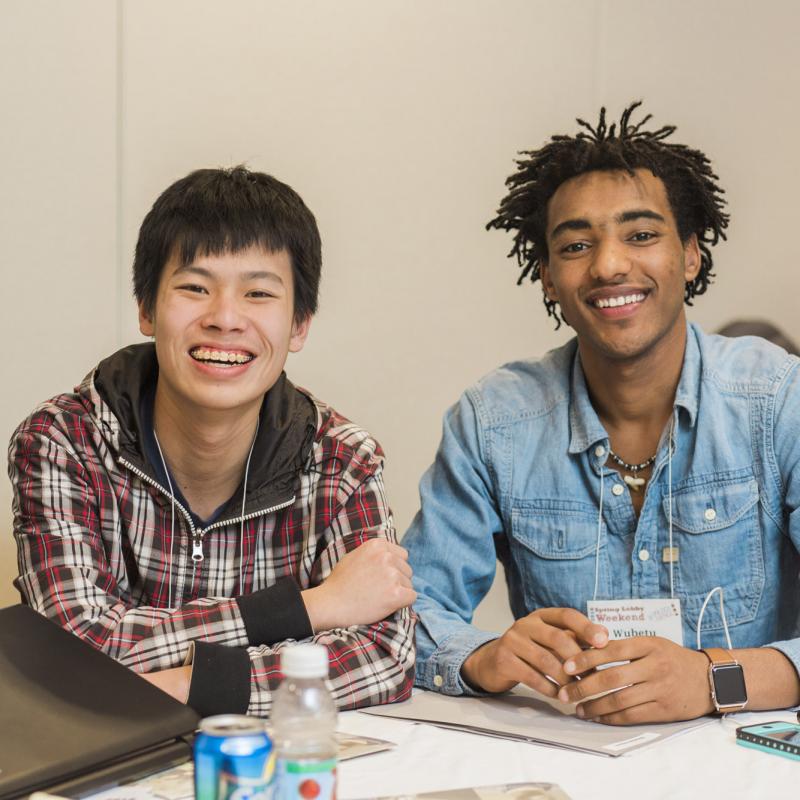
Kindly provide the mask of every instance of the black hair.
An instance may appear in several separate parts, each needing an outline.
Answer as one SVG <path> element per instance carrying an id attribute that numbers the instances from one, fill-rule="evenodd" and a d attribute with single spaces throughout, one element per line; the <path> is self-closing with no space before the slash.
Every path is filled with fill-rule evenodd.
<path id="1" fill-rule="evenodd" d="M 135 297 L 150 314 L 154 309 L 160 277 L 168 260 L 176 255 L 183 266 L 190 264 L 198 254 L 209 255 L 239 252 L 252 246 L 258 246 L 269 252 L 287 251 L 290 257 L 294 286 L 294 319 L 301 320 L 315 313 L 317 308 L 321 266 L 321 240 L 314 216 L 292 188 L 269 175 L 237 166 L 229 169 L 200 169 L 173 183 L 157 199 L 141 224 L 133 265 L 133 284 Z"/>
<path id="2" fill-rule="evenodd" d="M 518 286 L 527 276 L 533 283 L 540 278 L 540 266 L 548 260 L 546 233 L 548 202 L 561 184 L 574 177 L 592 171 L 624 171 L 632 175 L 636 169 L 644 168 L 663 181 L 681 241 L 685 243 L 693 233 L 697 235 L 702 263 L 697 276 L 685 285 L 684 301 L 691 306 L 692 298 L 705 292 L 714 275 L 710 247 L 725 239 L 730 216 L 723 210 L 726 203 L 709 159 L 704 153 L 686 146 L 664 141 L 677 129 L 668 124 L 652 132 L 641 129 L 652 117 L 647 115 L 638 123 L 631 123 L 632 113 L 642 104 L 638 100 L 623 110 L 619 123 L 606 124 L 606 108 L 601 108 L 598 123 L 594 127 L 582 119 L 576 119 L 582 130 L 573 136 L 555 135 L 541 149 L 521 152 L 516 171 L 505 181 L 510 190 L 503 199 L 495 217 L 486 227 L 516 232 L 510 256 L 515 256 L 521 271 Z M 557 308 L 557 303 L 544 295 L 544 303 L 548 314 L 556 319 L 556 329 L 565 320 Z"/>

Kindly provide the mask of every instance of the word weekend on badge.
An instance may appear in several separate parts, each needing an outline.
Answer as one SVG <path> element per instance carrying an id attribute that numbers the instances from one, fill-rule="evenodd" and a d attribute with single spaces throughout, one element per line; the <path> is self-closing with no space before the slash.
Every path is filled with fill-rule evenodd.
<path id="1" fill-rule="evenodd" d="M 680 599 L 675 598 L 651 599 L 605 600 L 587 602 L 587 616 L 592 622 L 606 626 L 610 639 L 623 639 L 638 636 L 656 636 L 668 639 L 683 647 L 683 634 Z"/>

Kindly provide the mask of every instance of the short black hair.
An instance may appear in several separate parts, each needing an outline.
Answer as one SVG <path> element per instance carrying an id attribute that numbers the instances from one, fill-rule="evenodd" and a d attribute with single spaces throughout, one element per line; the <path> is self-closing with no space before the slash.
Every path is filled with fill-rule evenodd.
<path id="1" fill-rule="evenodd" d="M 505 181 L 510 190 L 503 199 L 495 217 L 486 227 L 516 232 L 510 256 L 515 256 L 521 270 L 518 286 L 527 276 L 533 283 L 540 278 L 540 266 L 548 260 L 546 232 L 548 202 L 559 187 L 569 179 L 591 171 L 624 171 L 632 175 L 636 169 L 644 168 L 663 181 L 681 240 L 685 242 L 696 233 L 701 254 L 701 265 L 697 276 L 685 285 L 685 302 L 691 306 L 692 298 L 705 292 L 714 275 L 710 247 L 725 239 L 730 216 L 723 210 L 726 203 L 709 159 L 704 153 L 686 146 L 664 141 L 677 129 L 671 124 L 650 132 L 641 128 L 652 118 L 649 114 L 636 124 L 631 122 L 632 113 L 642 104 L 638 100 L 624 110 L 618 123 L 606 124 L 606 108 L 601 108 L 598 123 L 594 127 L 580 118 L 576 120 L 582 129 L 575 135 L 554 135 L 541 149 L 521 152 L 516 171 Z M 565 320 L 557 308 L 557 302 L 545 297 L 544 301 L 548 314 L 556 319 L 556 329 Z"/>
<path id="2" fill-rule="evenodd" d="M 289 186 L 267 174 L 252 171 L 241 165 L 227 169 L 200 169 L 173 183 L 157 199 L 141 224 L 133 265 L 133 284 L 135 297 L 150 314 L 154 309 L 160 277 L 167 262 L 174 254 L 184 266 L 190 264 L 198 254 L 209 255 L 239 252 L 252 246 L 258 246 L 269 252 L 287 251 L 290 257 L 294 286 L 294 319 L 301 320 L 317 312 L 321 268 L 321 242 L 316 220 L 299 195 Z"/>

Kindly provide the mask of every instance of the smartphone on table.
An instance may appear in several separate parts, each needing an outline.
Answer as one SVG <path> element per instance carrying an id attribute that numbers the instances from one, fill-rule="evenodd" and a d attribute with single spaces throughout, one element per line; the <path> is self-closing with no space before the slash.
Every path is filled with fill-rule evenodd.
<path id="1" fill-rule="evenodd" d="M 743 726 L 736 728 L 736 740 L 738 744 L 800 761 L 800 724 L 788 722 L 776 721 L 757 725 Z"/>

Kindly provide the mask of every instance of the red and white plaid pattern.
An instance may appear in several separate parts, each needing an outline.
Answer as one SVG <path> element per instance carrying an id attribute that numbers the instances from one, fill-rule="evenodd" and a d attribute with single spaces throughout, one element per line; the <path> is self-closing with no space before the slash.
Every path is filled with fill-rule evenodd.
<path id="1" fill-rule="evenodd" d="M 175 509 L 175 542 L 171 542 L 171 500 L 117 461 L 119 423 L 96 391 L 91 373 L 74 394 L 61 395 L 40 406 L 15 432 L 9 450 L 9 472 L 14 489 L 13 510 L 20 576 L 14 582 L 26 603 L 101 650 L 140 673 L 183 665 L 194 639 L 243 648 L 249 643 L 236 600 L 242 563 L 244 593 L 250 593 L 291 575 L 302 590 L 320 584 L 344 554 L 371 538 L 397 539 L 382 480 L 383 455 L 375 439 L 316 399 L 318 423 L 310 470 L 303 472 L 294 504 L 282 510 L 246 520 L 241 553 L 239 522 L 209 526 L 203 537 L 204 560 L 197 566 L 191 560 L 191 535 L 185 517 Z M 340 709 L 404 700 L 410 693 L 414 669 L 413 615 L 405 608 L 381 623 L 319 633 L 312 638 L 328 648 L 331 664 L 331 687 Z M 279 656 L 282 644 L 248 648 L 251 664 L 250 714 L 267 715 L 272 691 L 280 681 Z M 174 608 L 167 608 L 170 583 Z"/>

